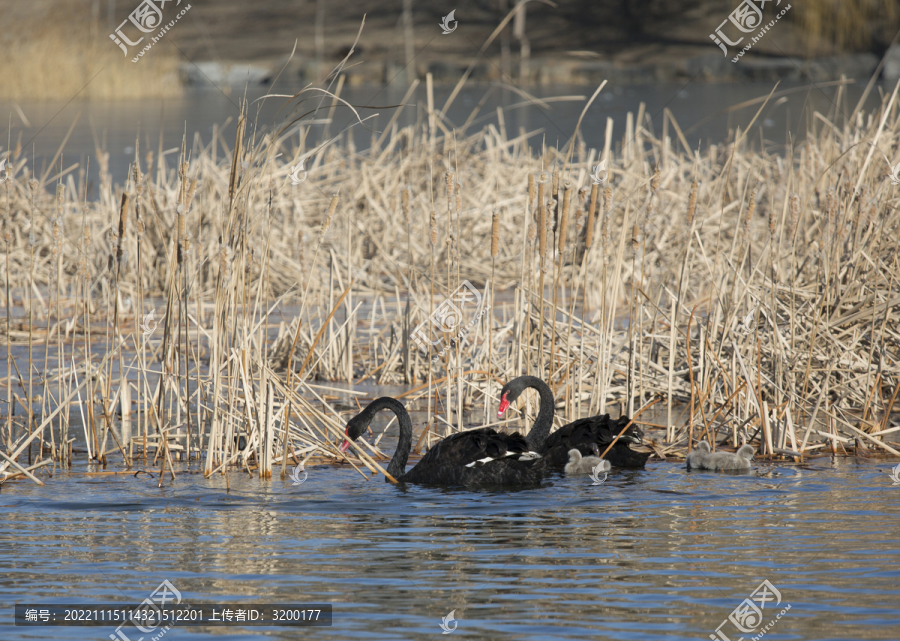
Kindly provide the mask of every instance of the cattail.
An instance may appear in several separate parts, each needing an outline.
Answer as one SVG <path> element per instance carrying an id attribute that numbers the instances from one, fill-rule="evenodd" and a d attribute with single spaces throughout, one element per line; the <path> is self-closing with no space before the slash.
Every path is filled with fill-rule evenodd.
<path id="1" fill-rule="evenodd" d="M 546 208 L 543 202 L 538 202 L 538 220 L 537 224 L 539 243 L 539 254 L 542 261 L 543 261 L 546 255 L 547 233 L 546 226 L 547 228 L 546 219 Z"/>
<path id="2" fill-rule="evenodd" d="M 233 255 L 233 251 L 230 246 L 223 242 L 220 242 L 219 257 L 219 271 L 223 282 L 230 279 Z"/>
<path id="3" fill-rule="evenodd" d="M 449 210 L 453 192 L 453 182 L 454 174 L 451 172 L 446 172 L 445 176 L 446 188 L 448 203 L 448 208 Z"/>
<path id="4" fill-rule="evenodd" d="M 438 242 L 438 229 L 436 221 L 436 212 L 432 210 L 430 218 L 430 240 L 433 250 L 437 248 L 436 247 Z"/>
<path id="5" fill-rule="evenodd" d="M 533 220 L 529 221 L 527 235 L 528 244 L 533 245 L 536 239 L 537 231 L 537 226 Z"/>
<path id="6" fill-rule="evenodd" d="M 326 234 L 331 225 L 332 221 L 338 202 L 339 194 L 335 193 L 332 199 L 321 227 L 318 239 L 318 245 L 322 245 Z"/>
<path id="7" fill-rule="evenodd" d="M 640 247 L 641 239 L 642 241 L 639 225 L 636 223 L 633 224 L 631 241 L 633 250 L 636 254 Z"/>
<path id="8" fill-rule="evenodd" d="M 559 180 L 560 178 L 558 166 L 555 166 L 552 174 L 551 193 L 551 200 L 550 211 L 552 212 L 553 228 L 554 233 L 558 229 L 559 207 Z M 552 199 L 555 195 L 556 199 Z"/>
<path id="9" fill-rule="evenodd" d="M 658 164 L 655 168 L 654 173 L 651 179 L 650 185 L 652 192 L 656 192 L 659 186 L 660 178 L 660 172 Z"/>
<path id="10" fill-rule="evenodd" d="M 798 228 L 800 213 L 800 199 L 798 194 L 792 193 L 789 199 L 789 210 L 791 215 L 790 230 L 790 239 L 793 241 Z"/>
<path id="11" fill-rule="evenodd" d="M 752 218 L 755 212 L 756 204 L 756 198 L 758 190 L 755 186 L 751 192 L 746 216 L 745 218 L 743 231 L 746 238 L 749 234 L 749 230 Z"/>
<path id="12" fill-rule="evenodd" d="M 405 219 L 408 224 L 410 215 L 410 190 L 407 186 L 401 189 L 401 206 Z"/>
<path id="13" fill-rule="evenodd" d="M 456 185 L 456 211 L 458 215 L 461 211 L 461 189 L 462 185 L 457 182 Z"/>
<path id="14" fill-rule="evenodd" d="M 533 174 L 528 174 L 528 205 L 530 213 L 535 211 L 535 205 L 534 201 L 535 195 L 535 182 Z"/>
<path id="15" fill-rule="evenodd" d="M 605 215 L 610 215 L 613 207 L 612 190 L 611 186 L 607 186 L 604 190 L 604 205 Z"/>
<path id="16" fill-rule="evenodd" d="M 500 215 L 498 210 L 494 208 L 492 215 L 491 251 L 491 255 L 492 259 L 496 259 L 498 255 L 499 245 L 499 229 Z"/>
<path id="17" fill-rule="evenodd" d="M 592 244 L 593 234 L 593 230 L 595 222 L 596 209 L 599 189 L 599 184 L 594 183 L 592 185 L 588 210 L 587 224 L 585 232 L 585 248 L 590 249 Z"/>
<path id="18" fill-rule="evenodd" d="M 695 179 L 692 183 L 688 204 L 687 215 L 687 228 L 689 232 L 692 227 L 696 210 L 698 192 L 699 190 L 699 182 Z"/>
<path id="19" fill-rule="evenodd" d="M 196 178 L 191 181 L 191 183 L 185 203 L 185 210 L 189 212 L 191 205 L 192 201 L 198 186 L 198 181 Z"/>
<path id="20" fill-rule="evenodd" d="M 546 174 L 542 173 L 540 176 L 538 187 L 538 194 L 537 211 L 539 211 L 540 207 L 544 205 L 545 190 L 546 180 Z"/>
<path id="21" fill-rule="evenodd" d="M 570 205 L 572 185 L 571 181 L 566 181 L 563 199 L 562 212 L 559 224 L 559 229 L 558 250 L 561 257 L 565 249 L 567 234 L 567 224 Z"/>

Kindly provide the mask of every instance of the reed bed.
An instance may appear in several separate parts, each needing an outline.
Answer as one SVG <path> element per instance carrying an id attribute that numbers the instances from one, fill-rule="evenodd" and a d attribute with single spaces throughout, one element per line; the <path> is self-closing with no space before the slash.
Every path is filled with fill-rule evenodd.
<path id="1" fill-rule="evenodd" d="M 127 184 L 112 185 L 103 149 L 96 152 L 101 178 L 97 198 L 87 198 L 83 167 L 35 175 L 24 150 L 12 148 L 0 194 L 3 229 L 4 340 L 7 346 L 0 473 L 26 477 L 50 462 L 69 466 L 75 453 L 101 463 L 160 467 L 160 483 L 194 460 L 206 476 L 239 469 L 266 478 L 300 461 L 348 461 L 361 471 L 383 472 L 379 449 L 348 459 L 338 451 L 344 420 L 372 395 L 327 382 L 407 386 L 403 398 L 427 412 L 417 448 L 442 435 L 489 421 L 501 383 L 522 373 L 543 376 L 557 396 L 557 423 L 596 413 L 634 412 L 658 402 L 654 419 L 640 418 L 657 457 L 678 459 L 699 438 L 718 446 L 752 442 L 762 458 L 803 459 L 821 454 L 900 455 L 891 418 L 898 391 L 898 199 L 882 152 L 900 143 L 896 87 L 877 111 L 840 120 L 817 113 L 803 140 L 779 156 L 752 142 L 755 118 L 723 144 L 692 150 L 668 111 L 658 132 L 643 107 L 617 132 L 608 118 L 604 149 L 587 149 L 577 132 L 562 149 L 543 144 L 543 131 L 506 132 L 504 117 L 476 131 L 454 126 L 430 105 L 423 123 L 401 128 L 394 117 L 363 152 L 344 131 L 313 149 L 303 119 L 267 133 L 242 114 L 235 138 L 185 139 L 177 158 L 138 149 Z M 325 95 L 314 91 L 291 98 L 296 107 Z M 340 84 L 329 100 L 340 106 Z"/>

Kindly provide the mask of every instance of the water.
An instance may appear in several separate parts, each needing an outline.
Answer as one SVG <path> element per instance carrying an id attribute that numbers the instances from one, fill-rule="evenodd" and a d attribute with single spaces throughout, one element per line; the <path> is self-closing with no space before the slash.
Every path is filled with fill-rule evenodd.
<path id="1" fill-rule="evenodd" d="M 174 166 L 185 133 L 189 150 L 193 147 L 195 133 L 206 147 L 210 144 L 215 124 L 222 137 L 217 143 L 219 159 L 233 147 L 242 91 L 223 92 L 214 88 L 190 88 L 179 99 L 151 99 L 98 102 L 75 98 L 71 101 L 0 104 L 0 115 L 11 117 L 13 148 L 20 133 L 25 155 L 34 155 L 37 173 L 55 177 L 59 160 L 51 171 L 48 167 L 68 134 L 62 157 L 62 167 L 76 175 L 90 164 L 90 179 L 95 189 L 98 183 L 96 147 L 110 152 L 109 168 L 114 182 L 123 183 L 134 155 L 135 139 L 139 140 L 142 161 L 148 148 L 156 154 L 162 145 L 170 168 Z M 763 102 L 732 110 L 733 106 L 768 95 L 775 83 L 709 83 L 687 82 L 646 85 L 607 85 L 585 115 L 580 128 L 588 147 L 603 149 L 607 116 L 614 120 L 613 147 L 624 139 L 627 112 L 637 113 L 643 101 L 655 136 L 662 134 L 663 109 L 668 107 L 692 148 L 706 149 L 710 143 L 721 143 L 736 126 L 746 127 Z M 461 127 L 478 108 L 467 132 L 471 133 L 489 125 L 506 129 L 509 140 L 519 135 L 520 128 L 537 133 L 528 140 L 535 154 L 542 144 L 563 147 L 572 135 L 580 115 L 595 87 L 555 86 L 528 88 L 537 99 L 571 96 L 578 99 L 543 104 L 503 86 L 468 83 L 447 111 L 447 128 Z M 815 112 L 834 117 L 839 128 L 855 108 L 866 81 L 847 86 L 838 98 L 838 87 L 824 83 L 814 85 L 785 81 L 760 115 L 747 142 L 758 148 L 763 137 L 768 151 L 786 154 L 790 134 L 795 142 L 802 140 Z M 407 89 L 398 80 L 388 85 L 345 87 L 340 96 L 359 108 L 361 117 L 378 116 L 359 125 L 348 108 L 338 107 L 328 128 L 328 137 L 346 129 L 353 134 L 357 150 L 368 149 L 374 132 L 379 136 L 405 95 Z M 265 131 L 280 130 L 291 112 L 283 98 L 258 99 L 267 93 L 293 94 L 303 87 L 276 86 L 272 88 L 253 88 L 248 93 L 250 121 Z M 427 121 L 425 83 L 409 100 L 397 124 L 401 126 Z M 331 98 L 326 99 L 317 113 L 304 119 L 317 121 L 308 132 L 307 151 L 324 139 Z M 434 89 L 436 110 L 444 106 L 453 86 L 439 86 Z M 310 100 L 291 114 L 292 118 L 320 106 L 318 94 L 306 93 Z M 865 108 L 876 108 L 879 98 L 877 86 L 870 95 Z M 673 147 L 682 150 L 673 127 L 668 128 Z M 291 153 L 298 136 L 284 142 L 285 153 Z M 503 126 L 497 117 L 497 107 L 505 109 Z"/>
<path id="2" fill-rule="evenodd" d="M 682 463 L 651 461 L 645 470 L 614 470 L 602 486 L 592 486 L 588 477 L 555 477 L 537 489 L 498 492 L 392 486 L 377 478 L 367 481 L 350 467 L 311 466 L 302 486 L 278 478 L 268 482 L 231 472 L 229 492 L 224 478 L 184 472 L 160 489 L 148 474 L 89 476 L 84 465 L 54 475 L 43 488 L 27 482 L 6 483 L 0 496 L 0 639 L 108 639 L 114 628 L 16 628 L 10 625 L 12 603 L 59 602 L 75 603 L 140 602 L 166 578 L 182 593 L 185 602 L 276 603 L 328 602 L 334 605 L 334 626 L 312 630 L 281 628 L 176 628 L 163 638 L 181 640 L 214 638 L 227 634 L 229 639 L 433 639 L 441 637 L 440 620 L 454 609 L 458 628 L 452 638 L 505 639 L 706 639 L 766 578 L 781 594 L 782 604 L 766 603 L 764 623 L 789 604 L 791 608 L 764 637 L 768 639 L 897 639 L 900 622 L 900 487 L 891 486 L 890 462 L 820 458 L 801 468 L 763 464 L 747 476 L 685 472 Z M 722 630 L 731 640 L 740 637 L 730 622 Z"/>

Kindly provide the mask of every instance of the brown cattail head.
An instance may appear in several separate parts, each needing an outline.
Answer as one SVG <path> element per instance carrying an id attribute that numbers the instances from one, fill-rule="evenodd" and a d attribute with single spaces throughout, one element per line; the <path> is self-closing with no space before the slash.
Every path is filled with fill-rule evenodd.
<path id="1" fill-rule="evenodd" d="M 332 223 L 333 217 L 335 213 L 339 198 L 339 194 L 335 193 L 331 201 L 325 217 L 323 220 L 317 242 L 320 246 L 324 241 L 325 236 Z"/>
<path id="2" fill-rule="evenodd" d="M 432 210 L 430 218 L 430 242 L 434 250 L 437 246 L 438 240 L 438 229 L 436 221 L 436 212 Z"/>
<path id="3" fill-rule="evenodd" d="M 604 215 L 608 217 L 611 213 L 613 205 L 612 190 L 611 186 L 607 186 L 604 190 Z"/>
<path id="4" fill-rule="evenodd" d="M 404 215 L 406 221 L 409 222 L 410 210 L 410 189 L 407 187 L 402 187 L 401 190 L 401 203 L 402 211 Z"/>
<path id="5" fill-rule="evenodd" d="M 529 211 L 534 212 L 535 210 L 535 205 L 534 201 L 535 195 L 535 182 L 533 174 L 528 174 L 528 203 Z"/>
<path id="6" fill-rule="evenodd" d="M 542 261 L 543 261 L 546 255 L 547 235 L 546 212 L 546 208 L 543 202 L 538 202 L 538 222 L 537 222 L 539 245 L 539 254 Z"/>
<path id="7" fill-rule="evenodd" d="M 590 249 L 592 244 L 593 234 L 593 230 L 595 222 L 596 210 L 599 188 L 599 184 L 593 182 L 591 190 L 585 237 L 585 248 Z"/>
<path id="8" fill-rule="evenodd" d="M 659 186 L 660 178 L 660 172 L 658 164 L 655 168 L 654 173 L 651 179 L 650 185 L 653 192 L 656 192 Z"/>
<path id="9" fill-rule="evenodd" d="M 492 214 L 491 252 L 492 259 L 497 259 L 499 248 L 499 228 L 500 216 L 499 211 L 495 208 Z"/>
<path id="10" fill-rule="evenodd" d="M 768 228 L 769 236 L 770 240 L 774 238 L 775 234 L 776 226 L 776 219 L 775 208 L 770 208 L 768 219 Z"/>
<path id="11" fill-rule="evenodd" d="M 558 250 L 561 258 L 564 251 L 567 237 L 567 224 L 569 213 L 569 209 L 571 205 L 571 199 L 572 185 L 571 181 L 566 181 L 563 202 L 561 217 L 559 223 L 559 227 Z"/>
<path id="12" fill-rule="evenodd" d="M 636 252 L 639 250 L 642 239 L 639 225 L 635 222 L 633 225 L 631 242 L 633 251 Z"/>
<path id="13" fill-rule="evenodd" d="M 545 190 L 546 180 L 546 174 L 542 173 L 538 185 L 538 194 L 537 211 L 539 212 L 540 208 L 544 205 Z"/>
<path id="14" fill-rule="evenodd" d="M 129 197 L 127 193 L 123 193 L 122 196 L 119 221 L 119 227 L 118 236 L 119 250 L 121 250 L 121 246 L 124 241 L 127 227 L 127 216 Z M 120 251 L 116 253 L 120 256 Z"/>
<path id="15" fill-rule="evenodd" d="M 687 214 L 687 227 L 689 231 L 692 227 L 695 215 L 699 186 L 699 182 L 695 179 L 692 183 L 691 190 L 689 198 Z"/>
<path id="16" fill-rule="evenodd" d="M 793 241 L 798 228 L 801 208 L 800 205 L 800 198 L 798 194 L 792 193 L 789 199 L 789 210 L 791 215 L 790 226 L 790 239 Z"/>
<path id="17" fill-rule="evenodd" d="M 528 225 L 527 238 L 529 245 L 533 245 L 536 239 L 537 231 L 537 226 L 535 222 L 531 220 Z"/>
<path id="18" fill-rule="evenodd" d="M 448 210 L 449 208 L 453 193 L 454 174 L 451 172 L 446 172 L 445 176 L 446 188 L 448 203 Z"/>
<path id="19" fill-rule="evenodd" d="M 198 186 L 198 181 L 195 177 L 191 182 L 186 201 L 185 206 L 185 211 L 189 211 L 191 206 L 192 201 Z"/>
<path id="20" fill-rule="evenodd" d="M 749 230 L 752 219 L 755 212 L 756 204 L 756 197 L 758 192 L 758 188 L 754 187 L 750 195 L 747 211 L 744 223 L 744 233 L 745 237 L 749 234 Z"/>

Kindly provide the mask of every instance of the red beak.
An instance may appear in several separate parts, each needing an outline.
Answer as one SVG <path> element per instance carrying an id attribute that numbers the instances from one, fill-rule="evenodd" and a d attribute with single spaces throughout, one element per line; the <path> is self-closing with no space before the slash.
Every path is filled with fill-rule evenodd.
<path id="1" fill-rule="evenodd" d="M 341 452 L 346 452 L 350 445 L 351 444 L 349 439 L 345 439 L 341 446 L 340 447 Z M 345 428 L 345 436 L 349 435 L 348 434 L 348 428 Z"/>
<path id="2" fill-rule="evenodd" d="M 508 392 L 503 395 L 498 410 L 498 418 L 502 418 L 504 413 L 508 408 L 510 404 L 506 397 Z"/>

